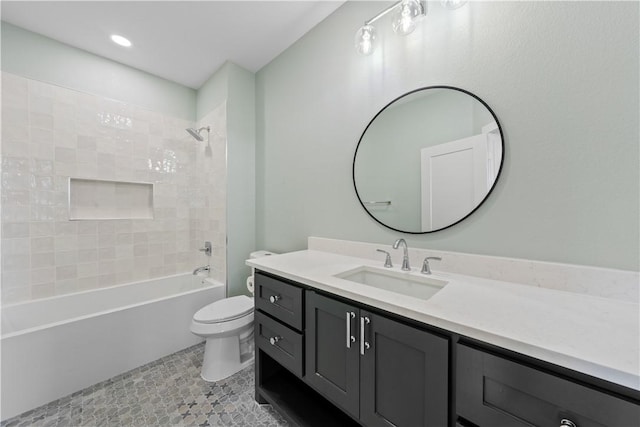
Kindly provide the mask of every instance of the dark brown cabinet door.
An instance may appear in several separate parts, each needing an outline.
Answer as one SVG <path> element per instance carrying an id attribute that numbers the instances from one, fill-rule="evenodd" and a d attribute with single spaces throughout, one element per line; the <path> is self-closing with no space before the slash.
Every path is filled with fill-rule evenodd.
<path id="1" fill-rule="evenodd" d="M 358 311 L 355 307 L 323 296 L 311 291 L 307 291 L 306 298 L 305 320 L 306 324 L 305 365 L 305 381 L 338 406 L 356 418 L 359 414 L 359 361 L 357 327 Z M 353 336 L 354 340 L 350 340 L 347 348 L 347 332 L 350 332 L 349 337 Z"/>
<path id="2" fill-rule="evenodd" d="M 430 427 L 448 426 L 448 340 L 444 338 L 362 310 L 360 314 L 364 322 L 364 339 L 369 344 L 360 360 L 361 386 L 360 420 L 366 426 Z"/>

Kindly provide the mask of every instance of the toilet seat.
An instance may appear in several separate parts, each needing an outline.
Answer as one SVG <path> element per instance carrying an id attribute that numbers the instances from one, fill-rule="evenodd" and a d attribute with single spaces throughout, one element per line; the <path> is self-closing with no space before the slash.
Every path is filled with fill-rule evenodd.
<path id="1" fill-rule="evenodd" d="M 202 308 L 195 313 L 192 321 L 204 324 L 213 324 L 235 320 L 253 313 L 254 305 L 253 300 L 245 295 L 242 295 L 220 300 L 210 304 Z"/>

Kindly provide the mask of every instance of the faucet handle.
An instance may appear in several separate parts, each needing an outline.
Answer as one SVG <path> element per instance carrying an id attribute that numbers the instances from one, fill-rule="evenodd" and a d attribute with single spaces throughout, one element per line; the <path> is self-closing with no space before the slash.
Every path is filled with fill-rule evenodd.
<path id="1" fill-rule="evenodd" d="M 440 257 L 432 257 L 428 256 L 424 259 L 421 271 L 421 273 L 426 274 L 431 274 L 430 266 L 429 264 L 429 260 L 435 260 L 440 261 L 443 259 Z"/>
<path id="2" fill-rule="evenodd" d="M 379 252 L 387 254 L 386 255 L 385 263 L 384 266 L 385 268 L 389 268 L 393 267 L 391 259 L 390 253 L 384 250 L 380 249 L 375 249 Z"/>
<path id="3" fill-rule="evenodd" d="M 211 256 L 212 254 L 212 245 L 210 241 L 205 241 L 204 246 L 204 247 L 199 249 L 199 251 L 204 252 L 206 256 Z"/>

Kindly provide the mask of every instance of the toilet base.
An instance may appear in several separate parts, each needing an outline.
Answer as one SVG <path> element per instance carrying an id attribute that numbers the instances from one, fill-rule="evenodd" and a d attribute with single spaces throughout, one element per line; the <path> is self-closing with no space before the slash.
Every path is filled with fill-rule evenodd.
<path id="1" fill-rule="evenodd" d="M 226 378 L 251 365 L 255 359 L 253 354 L 249 357 L 240 354 L 240 346 L 238 334 L 226 337 L 218 338 L 211 338 L 206 340 L 201 376 L 202 379 L 208 382 L 215 382 Z"/>

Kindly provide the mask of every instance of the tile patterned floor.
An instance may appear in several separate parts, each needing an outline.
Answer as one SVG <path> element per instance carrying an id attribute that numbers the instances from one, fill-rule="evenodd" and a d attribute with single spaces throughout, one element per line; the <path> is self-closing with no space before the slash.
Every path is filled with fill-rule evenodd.
<path id="1" fill-rule="evenodd" d="M 0 427 L 77 427 L 174 426 L 178 427 L 195 426 L 199 427 L 218 426 L 257 426 L 263 427 L 287 426 L 286 421 L 269 405 L 259 406 L 254 400 L 254 370 L 252 366 L 224 380 L 209 384 L 199 377 L 204 345 L 200 344 L 143 366 L 38 408 L 2 422 Z"/>

